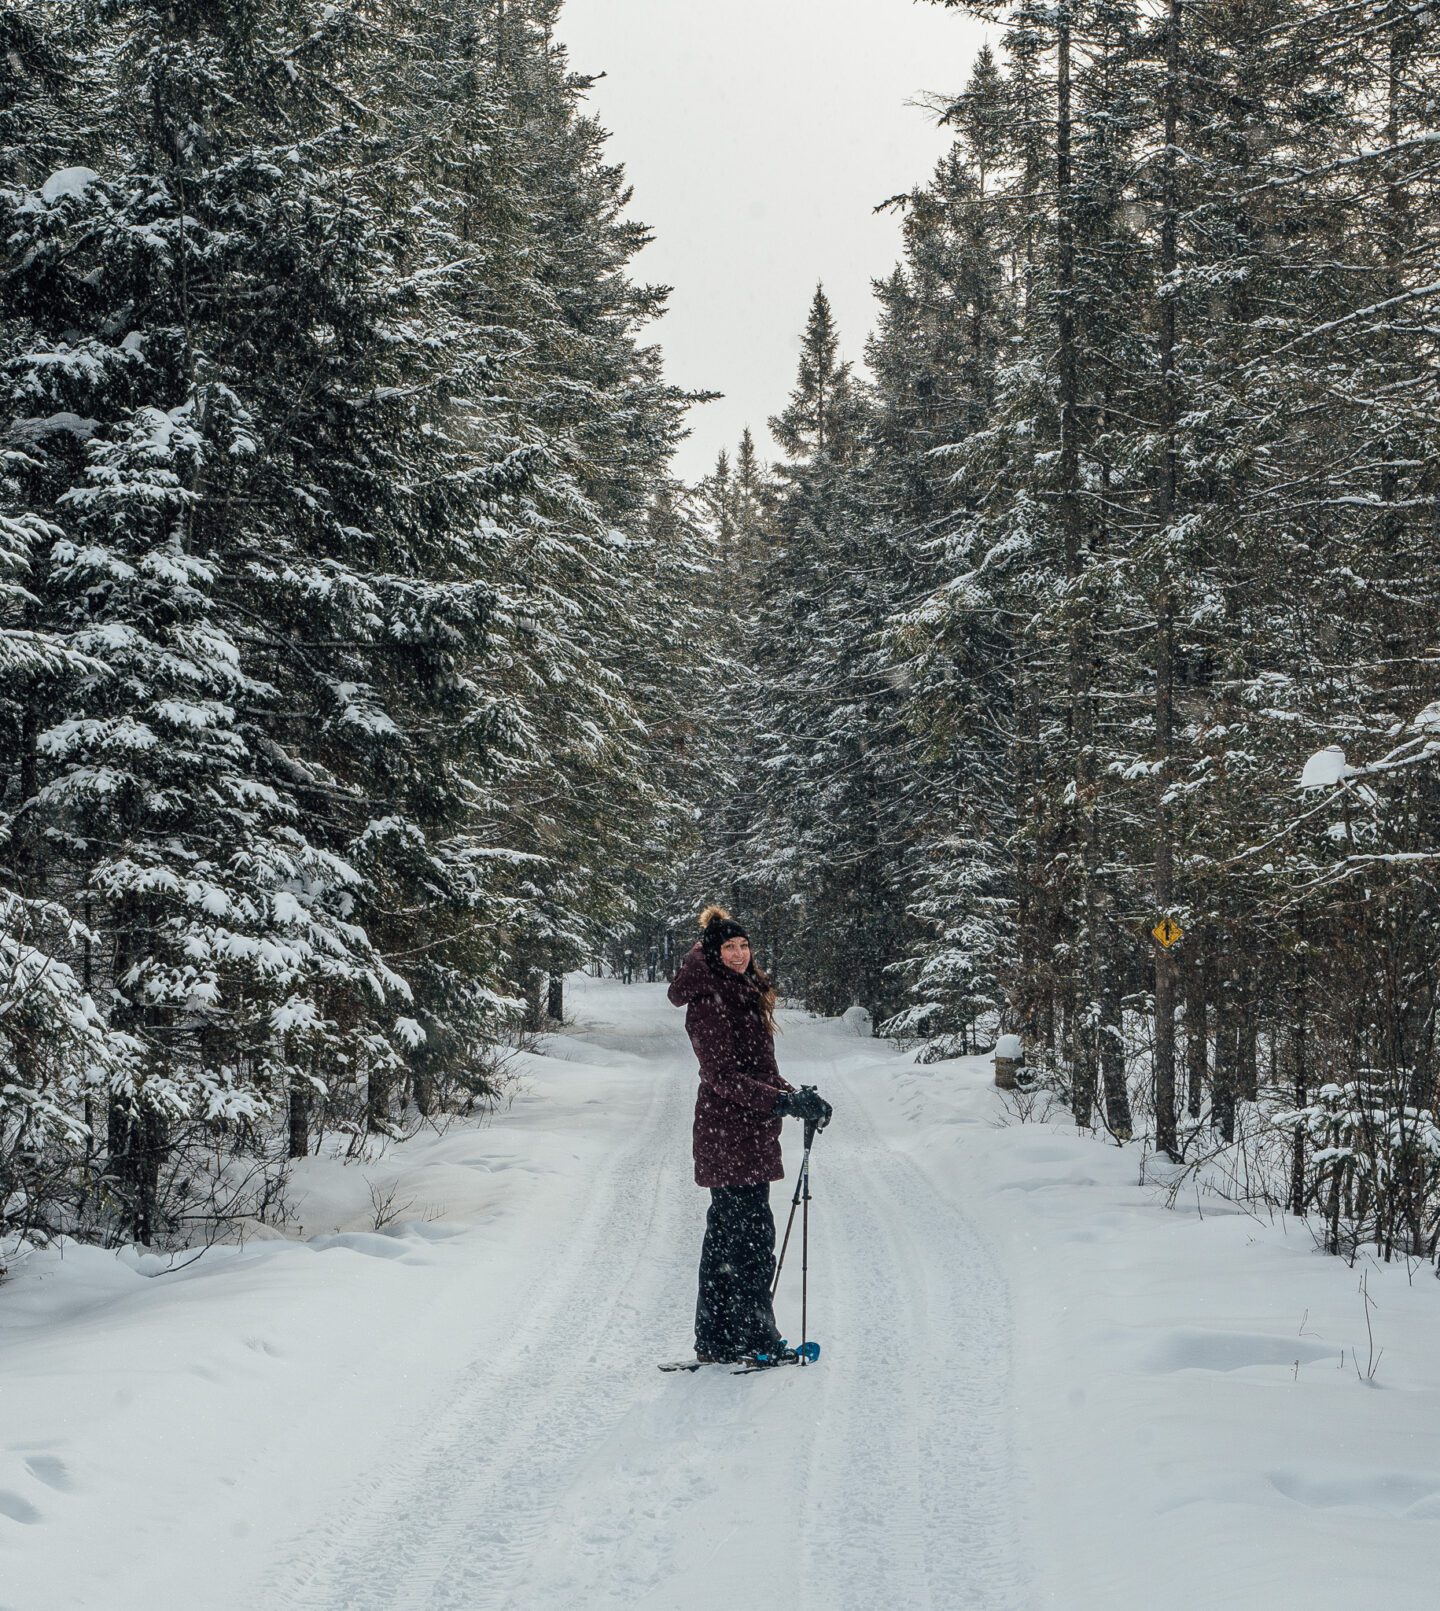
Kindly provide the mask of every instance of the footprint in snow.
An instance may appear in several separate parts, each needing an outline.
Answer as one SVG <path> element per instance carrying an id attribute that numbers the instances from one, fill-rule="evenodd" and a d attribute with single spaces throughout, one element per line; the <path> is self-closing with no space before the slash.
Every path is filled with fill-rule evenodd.
<path id="1" fill-rule="evenodd" d="M 37 1481 L 57 1492 L 71 1492 L 74 1486 L 65 1463 L 57 1457 L 41 1454 L 25 1457 L 25 1466 Z"/>
<path id="2" fill-rule="evenodd" d="M 17 1495 L 5 1490 L 0 1490 L 0 1515 L 22 1525 L 32 1525 L 42 1520 L 41 1514 L 29 1502 Z"/>
<path id="3" fill-rule="evenodd" d="M 1419 1519 L 1434 1519 L 1440 1496 L 1440 1478 L 1431 1473 L 1350 1470 L 1321 1473 L 1284 1469 L 1268 1473 L 1268 1480 L 1276 1492 L 1295 1503 L 1314 1509 L 1354 1508 Z"/>
<path id="4" fill-rule="evenodd" d="M 1296 1337 L 1189 1329 L 1179 1329 L 1159 1339 L 1150 1349 L 1142 1367 L 1157 1375 L 1194 1369 L 1225 1373 L 1253 1367 L 1270 1366 L 1294 1367 L 1297 1361 L 1303 1364 L 1336 1357 L 1337 1349 Z"/>

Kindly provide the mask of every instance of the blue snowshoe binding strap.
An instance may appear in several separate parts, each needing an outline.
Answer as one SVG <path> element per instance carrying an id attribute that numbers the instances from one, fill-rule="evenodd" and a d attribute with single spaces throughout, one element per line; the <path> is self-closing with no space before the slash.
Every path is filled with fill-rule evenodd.
<path id="1" fill-rule="evenodd" d="M 756 1353 L 748 1364 L 743 1365 L 734 1373 L 745 1374 L 786 1365 L 808 1365 L 817 1362 L 821 1352 L 819 1342 L 807 1341 L 798 1349 L 792 1349 L 782 1340 L 780 1350 L 774 1353 Z"/>

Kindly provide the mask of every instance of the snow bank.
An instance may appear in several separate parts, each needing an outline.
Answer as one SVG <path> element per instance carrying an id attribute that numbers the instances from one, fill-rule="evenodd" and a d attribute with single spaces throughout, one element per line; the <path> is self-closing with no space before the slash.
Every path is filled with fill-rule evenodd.
<path id="1" fill-rule="evenodd" d="M 1393 1611 L 1426 1611 L 1436 1603 L 1429 1562 L 1440 1539 L 1440 1291 L 1430 1266 L 1347 1266 L 1320 1253 L 1303 1224 L 1259 1219 L 1212 1198 L 1166 1207 L 1159 1187 L 1139 1184 L 1140 1154 L 1077 1132 L 1060 1114 L 1053 1123 L 1015 1123 L 991 1082 L 991 1061 L 976 1057 L 908 1069 L 865 1086 L 887 1105 L 881 1131 L 911 1152 L 938 1190 L 955 1200 L 1002 1255 L 1014 1305 L 1015 1431 L 1028 1478 L 1039 1604 L 1060 1611 L 1133 1611 L 1157 1603 L 1178 1611 L 1274 1611 L 1275 1606 L 1340 1611 L 1371 1603 Z"/>
<path id="2" fill-rule="evenodd" d="M 446 1413 L 445 1399 L 480 1347 L 499 1348 L 534 1279 L 534 1246 L 557 1238 L 588 1194 L 601 1157 L 619 1144 L 645 1090 L 633 1060 L 605 1077 L 609 1107 L 594 1108 L 595 1070 L 541 1055 L 517 1055 L 518 1094 L 492 1121 L 466 1121 L 363 1160 L 313 1156 L 295 1167 L 286 1234 L 252 1226 L 242 1245 L 212 1247 L 197 1259 L 110 1252 L 68 1243 L 13 1260 L 0 1297 L 0 1611 L 225 1611 L 296 1604 L 289 1591 L 261 1587 L 298 1528 L 320 1527 L 349 1482 Z"/>
<path id="3" fill-rule="evenodd" d="M 313 1157 L 296 1168 L 287 1233 L 211 1250 L 196 1262 L 67 1246 L 14 1257 L 0 1299 L 0 1611 L 390 1610 L 399 1605 L 654 1607 L 972 1605 L 988 1611 L 1276 1611 L 1430 1611 L 1440 1516 L 1440 1290 L 1428 1267 L 1346 1268 L 1293 1223 L 1260 1221 L 1209 1198 L 1167 1208 L 1135 1148 L 1120 1149 L 1056 1123 L 1014 1123 L 983 1056 L 918 1066 L 888 1043 L 857 1039 L 847 1024 L 783 1014 L 782 1070 L 832 1099 L 837 1117 L 815 1152 L 809 1317 L 827 1352 L 816 1371 L 759 1378 L 660 1376 L 652 1360 L 683 1347 L 703 1205 L 687 1168 L 692 1061 L 661 987 L 575 979 L 576 1027 L 517 1060 L 523 1083 L 509 1110 L 358 1162 Z M 798 1289 L 787 1265 L 781 1325 L 794 1325 Z"/>

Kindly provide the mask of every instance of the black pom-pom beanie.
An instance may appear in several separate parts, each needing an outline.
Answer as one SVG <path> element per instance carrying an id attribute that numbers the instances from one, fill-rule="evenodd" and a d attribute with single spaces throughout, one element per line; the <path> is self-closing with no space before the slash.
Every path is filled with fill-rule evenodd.
<path id="1" fill-rule="evenodd" d="M 720 960 L 721 947 L 730 939 L 742 937 L 749 939 L 745 926 L 731 917 L 718 915 L 711 918 L 702 931 L 702 947 L 707 957 L 716 961 Z"/>

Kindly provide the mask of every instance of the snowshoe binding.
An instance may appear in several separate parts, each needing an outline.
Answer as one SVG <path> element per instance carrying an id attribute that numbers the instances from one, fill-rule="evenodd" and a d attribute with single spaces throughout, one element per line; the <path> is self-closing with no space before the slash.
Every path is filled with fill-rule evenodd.
<path id="1" fill-rule="evenodd" d="M 758 1352 L 740 1365 L 734 1374 L 747 1374 L 784 1365 L 809 1365 L 818 1361 L 820 1354 L 819 1342 L 808 1341 L 795 1350 L 783 1338 L 778 1348 L 770 1352 Z"/>
<path id="2" fill-rule="evenodd" d="M 797 1349 L 791 1347 L 782 1339 L 776 1348 L 768 1352 L 758 1352 L 732 1359 L 724 1359 L 700 1356 L 659 1363 L 658 1368 L 665 1372 L 697 1372 L 705 1368 L 724 1367 L 731 1368 L 734 1374 L 749 1374 L 783 1365 L 808 1365 L 817 1362 L 820 1355 L 820 1345 L 816 1342 L 807 1342 Z"/>

